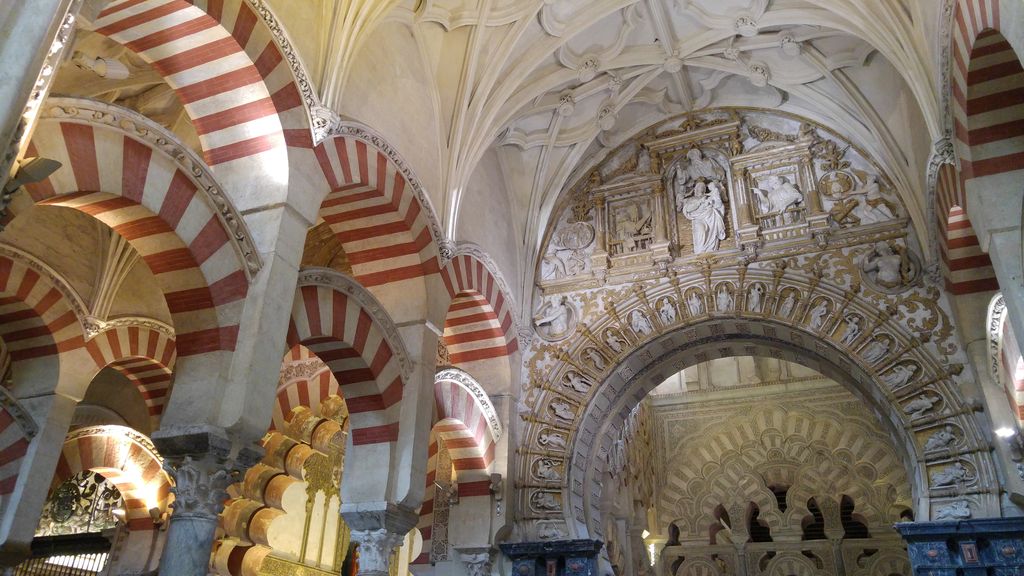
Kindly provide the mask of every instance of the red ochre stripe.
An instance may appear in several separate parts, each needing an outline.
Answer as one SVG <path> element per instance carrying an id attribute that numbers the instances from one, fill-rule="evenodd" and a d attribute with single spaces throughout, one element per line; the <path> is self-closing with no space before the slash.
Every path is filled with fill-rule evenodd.
<path id="1" fill-rule="evenodd" d="M 204 156 L 210 165 L 215 165 L 243 158 L 278 148 L 283 146 L 283 141 L 272 135 L 256 137 L 249 139 L 204 151 Z"/>
<path id="2" fill-rule="evenodd" d="M 169 2 L 169 3 L 135 14 L 122 19 L 100 28 L 95 32 L 108 36 L 124 31 L 148 22 L 180 11 L 188 8 L 190 6 L 182 2 Z"/>
<path id="3" fill-rule="evenodd" d="M 239 46 L 232 37 L 225 37 L 175 54 L 153 62 L 153 67 L 164 76 L 169 76 L 207 64 L 211 62 L 241 52 Z"/>
<path id="4" fill-rule="evenodd" d="M 237 70 L 220 75 L 216 77 L 183 87 L 176 88 L 176 92 L 183 103 L 188 104 L 259 82 L 262 80 L 254 66 L 249 65 Z"/>
<path id="5" fill-rule="evenodd" d="M 217 27 L 219 23 L 204 14 L 196 18 L 136 39 L 125 44 L 130 49 L 136 52 L 142 52 L 211 28 Z"/>
<path id="6" fill-rule="evenodd" d="M 363 445 L 396 441 L 398 434 L 398 423 L 392 423 L 383 425 L 352 430 L 353 445 Z"/>
<path id="7" fill-rule="evenodd" d="M 203 135 L 228 128 L 240 124 L 278 113 L 272 100 L 268 97 L 241 105 L 196 119 L 194 123 L 197 133 Z"/>

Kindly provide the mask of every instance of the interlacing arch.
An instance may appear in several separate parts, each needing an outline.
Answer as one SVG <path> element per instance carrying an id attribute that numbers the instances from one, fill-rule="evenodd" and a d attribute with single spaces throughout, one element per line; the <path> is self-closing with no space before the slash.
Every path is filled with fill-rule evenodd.
<path id="1" fill-rule="evenodd" d="M 449 489 L 456 492 L 461 506 L 468 507 L 471 503 L 465 500 L 480 497 L 490 498 L 491 490 L 489 473 L 495 456 L 495 446 L 504 431 L 495 410 L 482 386 L 466 372 L 450 367 L 439 372 L 435 378 L 434 389 L 434 423 L 431 429 L 426 481 L 426 495 L 420 512 L 419 529 L 423 539 L 423 553 L 413 561 L 414 565 L 430 563 L 431 545 L 435 520 L 434 513 L 438 498 L 448 498 L 448 494 L 438 494 L 436 481 L 441 474 L 447 476 L 450 471 L 438 470 L 438 458 L 442 442 L 447 453 L 445 463 L 457 476 Z"/>
<path id="2" fill-rule="evenodd" d="M 137 388 L 147 407 L 150 416 L 156 429 L 170 393 L 174 366 L 176 359 L 176 346 L 172 330 L 154 321 L 141 319 L 137 322 L 121 321 L 91 338 L 85 345 L 98 370 L 109 367 L 124 375 Z"/>
<path id="3" fill-rule="evenodd" d="M 927 285 L 910 288 L 898 297 L 887 297 L 862 285 L 852 256 L 840 249 L 815 257 L 712 269 L 657 279 L 628 288 L 591 295 L 573 334 L 557 343 L 537 343 L 528 367 L 533 386 L 525 394 L 523 446 L 520 451 L 517 503 L 521 517 L 533 521 L 531 538 L 602 537 L 600 499 L 580 488 L 598 482 L 611 447 L 631 409 L 655 386 L 682 369 L 717 357 L 766 356 L 803 364 L 847 386 L 884 419 L 882 423 L 904 454 L 914 495 L 915 518 L 927 519 L 954 502 L 965 501 L 979 517 L 999 508 L 990 490 L 998 483 L 987 442 L 956 380 L 962 366 L 948 363 L 962 356 L 955 344 L 953 328 L 940 303 L 939 288 Z M 955 436 L 955 456 L 923 450 L 927 438 L 948 425 Z M 620 354 L 598 340 L 608 330 L 615 331 L 630 344 Z M 964 469 L 955 486 L 942 480 L 959 466 Z M 542 462 L 558 474 L 537 475 Z M 824 315 L 810 314 L 824 307 Z"/>
<path id="4" fill-rule="evenodd" d="M 163 291 L 177 336 L 177 354 L 183 357 L 213 351 L 234 349 L 241 311 L 250 279 L 262 266 L 244 222 L 200 159 L 176 143 L 174 137 L 147 119 L 122 108 L 88 100 L 52 98 L 45 104 L 29 153 L 59 160 L 64 166 L 46 180 L 27 186 L 29 197 L 21 196 L 12 207 L 12 214 L 22 214 L 31 202 L 42 205 L 70 207 L 95 217 L 129 241 L 149 267 Z"/>
<path id="5" fill-rule="evenodd" d="M 506 357 L 518 351 L 518 331 L 514 318 L 514 304 L 511 300 L 505 282 L 490 262 L 481 258 L 462 247 L 455 256 L 441 271 L 441 278 L 451 300 L 445 320 L 443 339 L 451 364 L 457 366 L 465 363 Z"/>
<path id="6" fill-rule="evenodd" d="M 411 363 L 396 329 L 374 298 L 361 286 L 350 278 L 333 270 L 312 268 L 301 271 L 287 341 L 290 348 L 301 343 L 330 367 L 351 414 L 352 444 L 358 446 L 396 442 L 400 425 L 398 418 L 405 382 L 411 370 Z"/>
<path id="7" fill-rule="evenodd" d="M 82 428 L 70 433 L 65 440 L 52 484 L 51 490 L 78 473 L 87 470 L 96 471 L 115 484 L 124 498 L 127 525 L 131 529 L 149 530 L 155 528 L 149 510 L 153 508 L 166 509 L 172 481 L 162 467 L 162 460 L 148 438 L 129 428 L 123 426 L 105 425 Z"/>

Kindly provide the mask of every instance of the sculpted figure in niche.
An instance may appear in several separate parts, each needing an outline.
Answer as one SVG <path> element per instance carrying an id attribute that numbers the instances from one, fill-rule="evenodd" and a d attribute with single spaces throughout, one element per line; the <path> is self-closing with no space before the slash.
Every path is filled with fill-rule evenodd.
<path id="1" fill-rule="evenodd" d="M 551 433 L 543 432 L 538 437 L 538 443 L 543 446 L 556 449 L 564 449 L 566 446 L 566 440 L 562 435 L 555 433 Z"/>
<path id="2" fill-rule="evenodd" d="M 937 510 L 934 518 L 936 521 L 949 520 L 961 520 L 971 518 L 971 511 L 968 502 L 964 500 L 957 500 L 948 505 Z"/>
<path id="3" fill-rule="evenodd" d="M 809 326 L 811 330 L 816 330 L 820 329 L 824 322 L 824 320 L 829 311 L 829 305 L 827 301 L 821 300 L 810 312 Z"/>
<path id="4" fill-rule="evenodd" d="M 924 446 L 925 451 L 930 451 L 948 448 L 956 441 L 956 437 L 952 430 L 952 425 L 946 425 L 946 426 L 933 434 L 929 437 Z"/>
<path id="5" fill-rule="evenodd" d="M 693 316 L 697 316 L 701 314 L 703 306 L 701 299 L 696 292 L 691 292 L 687 299 L 687 305 L 691 315 Z"/>
<path id="6" fill-rule="evenodd" d="M 543 510 L 556 511 L 560 510 L 561 507 L 556 498 L 550 492 L 538 492 L 534 494 L 533 501 L 536 508 Z"/>
<path id="7" fill-rule="evenodd" d="M 726 287 L 724 285 L 719 287 L 716 298 L 717 309 L 721 312 L 725 312 L 732 309 L 734 302 L 732 296 Z"/>
<path id="8" fill-rule="evenodd" d="M 794 184 L 790 183 L 785 176 L 773 175 L 768 177 L 765 189 L 754 187 L 753 189 L 761 214 L 780 213 L 803 202 L 803 195 Z"/>
<path id="9" fill-rule="evenodd" d="M 575 370 L 571 370 L 566 373 L 565 379 L 566 385 L 578 393 L 585 393 L 589 391 L 593 384 L 585 377 Z"/>
<path id="10" fill-rule="evenodd" d="M 561 476 L 552 460 L 548 458 L 543 458 L 538 460 L 536 470 L 536 476 L 543 480 L 554 481 L 556 482 L 561 480 Z"/>
<path id="11" fill-rule="evenodd" d="M 864 196 L 863 200 L 858 206 L 858 213 L 862 224 L 868 224 L 895 219 L 896 207 L 882 196 L 876 175 L 868 175 L 863 186 L 850 192 L 850 196 Z"/>
<path id="12" fill-rule="evenodd" d="M 849 346 L 857 339 L 860 334 L 861 330 L 860 324 L 861 320 L 859 316 L 850 314 L 846 319 L 847 324 L 841 340 L 842 344 Z"/>
<path id="13" fill-rule="evenodd" d="M 566 533 L 561 528 L 554 524 L 548 523 L 544 523 L 539 526 L 538 531 L 538 538 L 541 540 L 556 540 L 566 538 Z"/>
<path id="14" fill-rule="evenodd" d="M 895 366 L 888 372 L 882 376 L 883 381 L 892 389 L 898 388 L 907 384 L 915 373 L 914 368 L 907 364 L 900 364 Z"/>
<path id="15" fill-rule="evenodd" d="M 712 252 L 718 250 L 720 242 L 726 238 L 725 211 L 722 195 L 722 189 L 716 181 L 706 185 L 703 180 L 698 180 L 689 196 L 682 199 L 681 206 L 676 202 L 680 212 L 691 222 L 694 253 L 698 254 Z"/>
<path id="16" fill-rule="evenodd" d="M 780 307 L 779 312 L 779 316 L 786 318 L 790 316 L 796 303 L 795 295 L 794 291 L 789 291 L 786 297 L 783 301 Z"/>
<path id="17" fill-rule="evenodd" d="M 933 409 L 938 402 L 940 398 L 923 395 L 908 403 L 904 408 L 904 412 L 909 415 L 913 419 L 921 418 L 927 412 Z"/>
<path id="18" fill-rule="evenodd" d="M 760 312 L 762 299 L 764 291 L 762 284 L 754 284 L 750 289 L 748 297 L 748 309 L 752 312 Z"/>
<path id="19" fill-rule="evenodd" d="M 659 315 L 664 325 L 670 325 L 675 323 L 676 319 L 676 311 L 672 302 L 668 297 L 661 300 L 659 308 Z"/>
<path id="20" fill-rule="evenodd" d="M 605 342 L 615 353 L 622 353 L 625 343 L 623 339 L 611 329 L 607 329 L 605 332 Z"/>
<path id="21" fill-rule="evenodd" d="M 649 334 L 653 331 L 653 327 L 647 317 L 639 310 L 633 310 L 630 316 L 631 322 L 631 326 L 634 332 L 641 335 Z"/>
<path id="22" fill-rule="evenodd" d="M 562 420 L 571 421 L 575 419 L 575 414 L 569 405 L 563 402 L 557 401 L 551 402 L 550 408 L 554 415 Z"/>
<path id="23" fill-rule="evenodd" d="M 882 338 L 875 338 L 865 349 L 862 356 L 867 363 L 874 363 L 885 357 L 889 350 L 889 340 Z"/>
<path id="24" fill-rule="evenodd" d="M 959 461 L 931 475 L 932 487 L 947 486 L 964 482 L 968 476 L 968 470 Z"/>
<path id="25" fill-rule="evenodd" d="M 534 316 L 534 324 L 540 334 L 546 338 L 553 339 L 567 336 L 571 328 L 571 324 L 574 316 L 566 296 L 550 298 L 544 301 Z"/>
<path id="26" fill-rule="evenodd" d="M 605 360 L 595 348 L 590 347 L 584 350 L 584 355 L 590 362 L 593 367 L 599 371 L 605 370 L 606 365 Z"/>

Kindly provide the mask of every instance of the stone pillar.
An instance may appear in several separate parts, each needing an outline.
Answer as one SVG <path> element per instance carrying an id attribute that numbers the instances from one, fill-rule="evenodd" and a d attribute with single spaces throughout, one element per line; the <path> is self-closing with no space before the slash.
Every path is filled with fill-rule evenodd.
<path id="1" fill-rule="evenodd" d="M 160 573 L 187 576 L 204 576 L 209 572 L 210 556 L 220 513 L 228 496 L 225 489 L 240 478 L 240 473 L 258 461 L 262 452 L 254 447 L 244 446 L 239 450 L 223 431 L 212 427 L 197 426 L 190 430 L 158 431 L 152 439 L 165 460 L 164 466 L 175 482 L 172 492 L 175 496 L 166 541 L 160 563 Z"/>
<path id="2" fill-rule="evenodd" d="M 63 444 L 72 420 L 77 400 L 57 393 L 20 400 L 20 404 L 31 416 L 38 427 L 22 460 L 14 490 L 5 499 L 2 522 L 0 526 L 0 568 L 16 566 L 28 556 L 29 548 L 39 521 L 41 511 L 48 497 L 50 485 L 62 451 Z"/>
<path id="3" fill-rule="evenodd" d="M 417 524 L 419 518 L 416 512 L 388 503 L 383 507 L 349 503 L 343 503 L 342 517 L 350 528 L 352 540 L 358 543 L 358 576 L 388 576 L 391 556 L 394 550 L 402 544 L 408 532 Z"/>
<path id="4" fill-rule="evenodd" d="M 912 522 L 897 523 L 895 527 L 907 542 L 910 560 L 914 574 L 926 574 L 934 576 L 983 576 L 991 574 L 1024 574 L 1024 522 L 1019 518 L 994 518 L 941 522 Z"/>

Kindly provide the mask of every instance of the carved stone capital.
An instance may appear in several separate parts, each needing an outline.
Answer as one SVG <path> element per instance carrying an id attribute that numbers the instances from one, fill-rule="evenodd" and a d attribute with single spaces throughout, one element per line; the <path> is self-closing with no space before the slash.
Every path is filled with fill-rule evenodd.
<path id="1" fill-rule="evenodd" d="M 226 462 L 212 456 L 196 458 L 190 456 L 179 458 L 165 458 L 164 468 L 175 481 L 175 485 L 170 491 L 176 496 L 171 506 L 173 510 L 173 518 L 195 518 L 216 522 L 218 516 L 223 509 L 223 505 L 228 496 L 226 488 L 234 482 L 234 475 L 226 468 Z"/>
<path id="2" fill-rule="evenodd" d="M 439 255 L 442 261 L 442 265 L 446 264 L 454 258 L 456 254 L 457 246 L 454 240 L 446 239 L 439 242 Z"/>
<path id="3" fill-rule="evenodd" d="M 193 426 L 156 432 L 152 440 L 164 458 L 164 469 L 176 483 L 170 490 L 176 496 L 172 506 L 172 520 L 186 518 L 204 520 L 215 523 L 228 496 L 225 490 L 262 457 L 262 448 L 245 445 L 238 448 L 220 429 L 206 426 Z"/>
<path id="4" fill-rule="evenodd" d="M 405 536 L 404 532 L 400 534 L 391 531 L 386 528 L 368 530 L 352 530 L 351 535 L 353 540 L 359 542 L 359 576 L 384 576 L 389 574 L 389 567 L 390 557 L 395 548 L 401 545 Z"/>
<path id="5" fill-rule="evenodd" d="M 493 550 L 489 548 L 470 548 L 458 548 L 460 560 L 466 564 L 467 570 L 469 576 L 490 576 L 493 563 Z"/>

